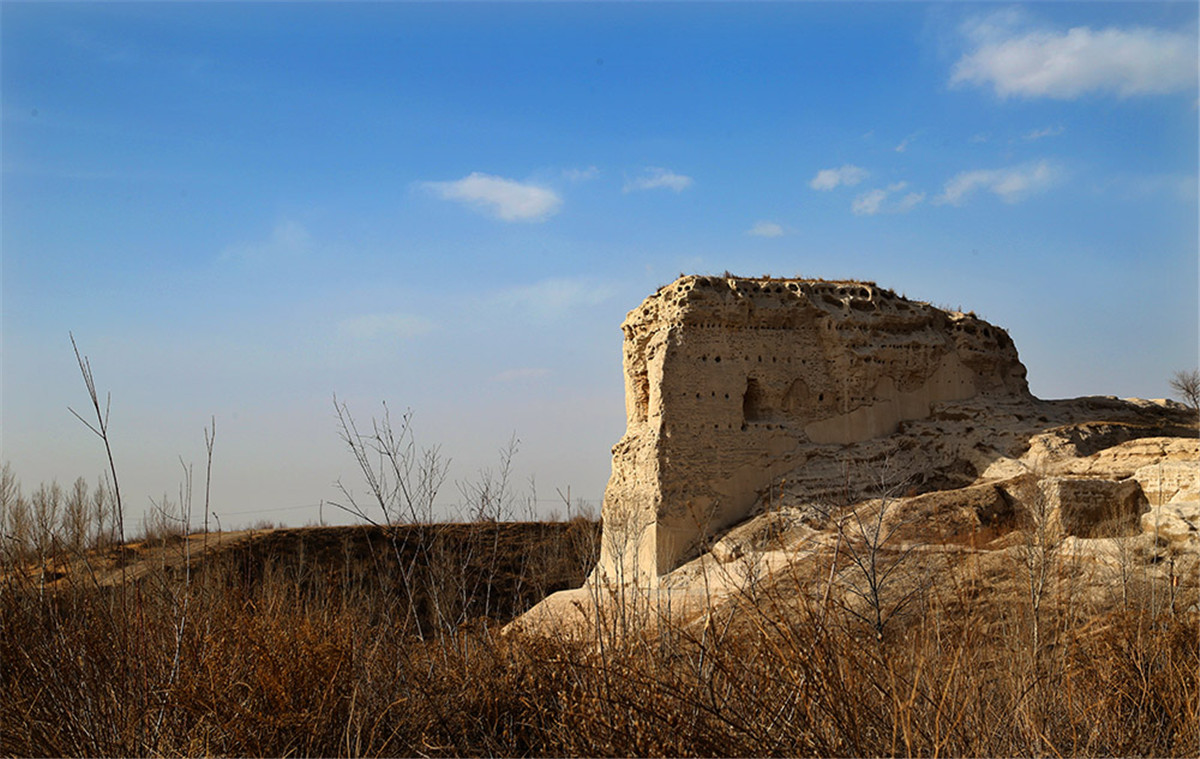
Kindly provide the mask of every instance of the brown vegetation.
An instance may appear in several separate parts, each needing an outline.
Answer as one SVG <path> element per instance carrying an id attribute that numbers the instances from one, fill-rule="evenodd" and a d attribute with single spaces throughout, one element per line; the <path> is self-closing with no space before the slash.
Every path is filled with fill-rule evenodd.
<path id="1" fill-rule="evenodd" d="M 553 589 L 579 583 L 596 558 L 595 523 L 424 525 L 276 530 L 198 550 L 183 536 L 129 545 L 79 546 L 61 507 L 57 524 L 33 507 L 26 516 L 49 531 L 20 552 L 8 521 L 0 584 L 0 749 L 2 755 L 900 755 L 1195 755 L 1198 734 L 1198 615 L 1192 598 L 1168 604 L 1162 588 L 1125 589 L 1122 602 L 1102 611 L 1077 601 L 1071 573 L 1049 550 L 1032 553 L 1028 564 L 938 565 L 913 555 L 901 566 L 924 587 L 881 634 L 830 600 L 822 582 L 828 569 L 796 563 L 792 572 L 759 583 L 739 601 L 693 621 L 647 625 L 635 615 L 595 622 L 609 634 L 585 637 L 498 635 L 498 626 Z M 126 563 L 126 583 L 99 580 L 104 563 Z M 9 473 L 8 495 L 20 496 Z M 1036 530 L 1026 542 L 1040 549 Z"/>

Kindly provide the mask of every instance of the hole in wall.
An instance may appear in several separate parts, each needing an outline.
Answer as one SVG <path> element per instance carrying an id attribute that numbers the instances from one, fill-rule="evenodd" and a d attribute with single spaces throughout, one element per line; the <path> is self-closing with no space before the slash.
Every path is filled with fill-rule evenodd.
<path id="1" fill-rule="evenodd" d="M 743 419 L 748 422 L 757 422 L 764 418 L 767 412 L 765 395 L 758 381 L 751 376 L 747 381 L 743 399 Z"/>

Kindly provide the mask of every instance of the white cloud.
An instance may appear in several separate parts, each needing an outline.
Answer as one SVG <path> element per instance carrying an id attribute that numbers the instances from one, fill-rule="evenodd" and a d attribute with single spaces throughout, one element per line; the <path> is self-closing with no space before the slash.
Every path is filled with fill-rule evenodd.
<path id="1" fill-rule="evenodd" d="M 415 337 L 429 332 L 433 327 L 433 322 L 423 317 L 400 313 L 383 313 L 363 315 L 342 320 L 338 325 L 339 331 L 346 336 L 358 340 L 371 340 L 381 337 L 395 337 L 403 339 Z"/>
<path id="2" fill-rule="evenodd" d="M 622 190 L 627 193 L 635 191 L 658 189 L 669 189 L 679 193 L 693 184 L 693 179 L 689 176 L 677 174 L 668 169 L 657 167 L 646 167 L 643 176 L 627 181 Z"/>
<path id="3" fill-rule="evenodd" d="M 990 137 L 987 133 L 978 133 L 969 138 L 969 142 L 975 144 L 980 144 L 985 143 L 989 141 Z"/>
<path id="4" fill-rule="evenodd" d="M 925 193 L 915 192 L 908 193 L 897 202 L 891 211 L 895 213 L 906 213 L 910 211 L 922 202 L 926 197 Z"/>
<path id="5" fill-rule="evenodd" d="M 869 174 L 864 168 L 847 164 L 838 168 L 820 170 L 810 182 L 810 187 L 815 190 L 832 190 L 839 186 L 854 186 L 864 180 Z"/>
<path id="6" fill-rule="evenodd" d="M 772 238 L 784 236 L 784 229 L 777 223 L 766 221 L 759 221 L 750 229 L 745 234 L 751 236 Z"/>
<path id="7" fill-rule="evenodd" d="M 934 201 L 939 204 L 962 205 L 971 194 L 978 190 L 990 191 L 1006 203 L 1016 203 L 1031 195 L 1045 191 L 1061 178 L 1061 172 L 1045 160 L 1036 163 L 996 170 L 978 170 L 963 172 L 950 179 L 945 185 L 943 193 Z"/>
<path id="8" fill-rule="evenodd" d="M 600 304 L 613 295 L 611 287 L 582 279 L 570 278 L 549 278 L 529 285 L 515 287 L 499 292 L 491 300 L 497 306 L 512 308 L 527 312 L 542 318 L 551 318 L 559 316 L 576 306 L 591 306 Z"/>
<path id="9" fill-rule="evenodd" d="M 906 151 L 908 146 L 919 136 L 919 132 L 907 136 L 894 148 L 895 152 L 902 153 Z"/>
<path id="10" fill-rule="evenodd" d="M 476 172 L 456 181 L 422 183 L 424 187 L 442 199 L 460 202 L 503 221 L 541 222 L 558 212 L 562 204 L 560 196 L 552 190 L 541 186 Z"/>
<path id="11" fill-rule="evenodd" d="M 584 169 L 572 168 L 563 170 L 562 174 L 565 179 L 571 182 L 581 182 L 591 180 L 599 176 L 600 170 L 595 166 L 590 166 Z"/>
<path id="12" fill-rule="evenodd" d="M 549 369 L 538 367 L 522 367 L 503 371 L 491 378 L 491 382 L 506 383 L 516 382 L 523 380 L 534 379 L 545 376 L 549 374 Z"/>
<path id="13" fill-rule="evenodd" d="M 1065 132 L 1065 128 L 1061 125 L 1032 130 L 1024 135 L 1023 138 L 1026 141 L 1034 141 L 1043 138 L 1061 135 Z"/>
<path id="14" fill-rule="evenodd" d="M 886 190 L 880 189 L 875 189 L 868 192 L 861 194 L 854 199 L 852 206 L 853 213 L 857 215 L 874 215 L 878 213 L 884 200 L 886 199 L 888 194 Z"/>
<path id="15" fill-rule="evenodd" d="M 1065 32 L 1037 29 L 1020 31 L 1021 15 L 1007 14 L 973 22 L 963 29 L 975 44 L 975 49 L 963 56 L 953 67 L 950 84 L 991 85 L 999 97 L 1019 96 L 1072 99 L 1091 92 L 1111 92 L 1123 97 L 1172 93 L 1193 88 L 1197 80 L 1197 40 L 1194 34 L 1143 27 L 1093 29 L 1085 26 L 1071 28 Z"/>
<path id="16" fill-rule="evenodd" d="M 277 223 L 268 239 L 255 242 L 236 243 L 224 249 L 219 257 L 224 260 L 237 259 L 252 261 L 274 260 L 284 258 L 293 258 L 309 251 L 313 248 L 313 240 L 304 226 L 294 221 L 285 219 Z"/>
<path id="17" fill-rule="evenodd" d="M 857 215 L 875 215 L 882 212 L 891 213 L 908 213 L 925 199 L 925 193 L 913 192 L 908 193 L 898 200 L 892 203 L 887 203 L 889 198 L 907 188 L 907 182 L 900 181 L 885 188 L 877 188 L 861 194 L 855 198 L 852 204 L 852 211 Z"/>

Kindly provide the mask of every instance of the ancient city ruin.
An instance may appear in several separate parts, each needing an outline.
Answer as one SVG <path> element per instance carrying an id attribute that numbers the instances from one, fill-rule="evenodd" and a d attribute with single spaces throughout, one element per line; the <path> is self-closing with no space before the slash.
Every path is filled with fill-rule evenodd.
<path id="1" fill-rule="evenodd" d="M 894 433 L 903 421 L 927 418 L 936 403 L 981 397 L 1027 399 L 1026 373 L 1006 332 L 969 314 L 948 312 L 897 295 L 868 282 L 687 276 L 661 289 L 630 313 L 623 325 L 627 431 L 614 450 L 612 476 L 603 502 L 605 523 L 628 534 L 609 538 L 600 571 L 617 580 L 664 574 L 695 553 L 703 538 L 750 515 L 763 490 L 803 464 L 813 446 L 843 446 Z M 626 552 L 623 566 L 612 553 L 617 546 Z"/>
<path id="2" fill-rule="evenodd" d="M 1143 574 L 1195 572 L 1200 550 L 1200 447 L 1194 410 L 1172 401 L 1094 397 L 1045 401 L 1030 394 L 1025 371 L 1009 334 L 973 314 L 944 310 L 866 282 L 686 275 L 653 293 L 623 323 L 627 429 L 613 449 L 612 472 L 604 497 L 601 557 L 585 588 L 553 594 L 514 625 L 528 630 L 586 618 L 610 599 L 634 589 L 672 615 L 695 613 L 793 568 L 806 557 L 833 568 L 847 519 L 874 515 L 896 551 L 920 546 L 924 556 L 973 557 L 963 565 L 980 567 L 1011 554 L 1030 529 L 1045 530 L 1057 547 L 1090 564 L 1099 588 L 1118 564 L 1110 555 L 1117 539 L 1124 562 L 1136 553 Z"/>

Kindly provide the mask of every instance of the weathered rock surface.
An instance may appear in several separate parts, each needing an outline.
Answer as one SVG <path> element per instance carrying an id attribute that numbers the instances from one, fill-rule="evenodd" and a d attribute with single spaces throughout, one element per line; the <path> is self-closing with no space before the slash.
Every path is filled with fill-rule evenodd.
<path id="1" fill-rule="evenodd" d="M 1176 402 L 1098 397 L 1046 402 L 1030 395 L 1016 349 L 1005 331 L 976 317 L 908 300 L 871 283 L 686 276 L 661 289 L 629 314 L 623 325 L 627 431 L 613 450 L 613 472 L 604 499 L 601 559 L 589 582 L 592 589 L 641 587 L 652 605 L 691 609 L 699 592 L 706 602 L 835 547 L 834 515 L 872 518 L 897 542 L 944 554 L 1015 550 L 1008 535 L 1040 525 L 1075 554 L 1102 563 L 1134 549 L 1155 572 L 1165 552 L 1190 567 L 1200 544 L 1200 449 L 1195 414 Z M 550 598 L 531 613 L 526 625 L 583 613 L 582 600 L 619 597 L 586 589 Z"/>
<path id="2" fill-rule="evenodd" d="M 661 289 L 629 314 L 623 325 L 627 432 L 614 449 L 613 470 L 602 508 L 607 532 L 599 573 L 610 581 L 653 580 L 697 553 L 711 533 L 747 518 L 762 492 L 792 471 L 810 468 L 814 454 L 836 467 L 842 447 L 895 433 L 905 421 L 930 418 L 940 403 L 978 398 L 1029 400 L 1025 371 L 1006 332 L 969 314 L 952 313 L 906 299 L 870 283 L 687 276 Z M 837 477 L 821 475 L 823 489 L 837 489 Z"/>
<path id="3" fill-rule="evenodd" d="M 1137 518 L 1150 508 L 1139 484 L 1132 480 L 1110 480 L 1094 478 L 1068 478 L 1052 477 L 1040 481 L 1041 496 L 1046 499 L 1049 513 L 1055 515 L 1055 529 L 1069 535 L 1088 538 L 1097 537 L 1116 537 L 1137 532 L 1140 528 Z"/>

